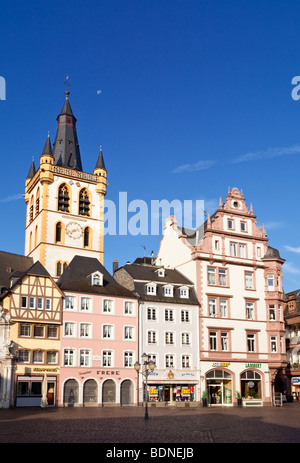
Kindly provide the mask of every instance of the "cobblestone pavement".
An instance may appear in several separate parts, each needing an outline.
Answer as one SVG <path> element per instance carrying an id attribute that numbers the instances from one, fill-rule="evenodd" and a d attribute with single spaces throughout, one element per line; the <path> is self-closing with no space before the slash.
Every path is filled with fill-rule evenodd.
<path id="1" fill-rule="evenodd" d="M 0 410 L 0 443 L 104 443 L 108 444 L 135 443 L 193 444 L 202 443 L 300 443 L 300 403 L 288 403 L 281 407 L 237 408 L 192 407 L 188 408 L 149 408 L 149 420 L 144 420 L 144 409 L 140 407 L 66 408 L 49 408 L 45 410 L 38 408 L 29 408 L 5 410 Z"/>

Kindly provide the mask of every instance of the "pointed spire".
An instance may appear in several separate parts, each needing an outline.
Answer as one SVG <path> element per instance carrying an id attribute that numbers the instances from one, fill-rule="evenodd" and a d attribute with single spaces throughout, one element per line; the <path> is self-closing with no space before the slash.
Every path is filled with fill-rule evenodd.
<path id="1" fill-rule="evenodd" d="M 36 169 L 34 161 L 34 157 L 33 157 L 31 165 L 28 173 L 26 179 L 28 179 L 33 178 L 36 172 Z"/>
<path id="2" fill-rule="evenodd" d="M 101 169 L 106 170 L 106 169 L 105 165 L 102 151 L 102 147 L 100 145 L 100 149 L 98 159 L 95 167 L 94 170 L 99 169 Z"/>
<path id="3" fill-rule="evenodd" d="M 82 171 L 82 167 L 81 158 L 76 128 L 76 122 L 77 120 L 73 114 L 69 101 L 69 96 L 70 92 L 67 88 L 65 92 L 66 98 L 63 107 L 57 118 L 58 123 L 56 135 L 53 147 L 54 164 L 67 168 Z"/>
<path id="4" fill-rule="evenodd" d="M 42 154 L 43 155 L 49 155 L 53 156 L 51 144 L 50 137 L 50 135 L 48 131 L 48 136 L 45 144 L 44 147 Z"/>

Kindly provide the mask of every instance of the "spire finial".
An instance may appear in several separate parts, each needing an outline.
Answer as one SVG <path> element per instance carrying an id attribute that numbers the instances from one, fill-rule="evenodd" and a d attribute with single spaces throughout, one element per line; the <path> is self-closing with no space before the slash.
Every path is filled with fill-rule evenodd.
<path id="1" fill-rule="evenodd" d="M 69 76 L 67 76 L 66 79 L 66 81 L 64 82 L 66 86 L 66 89 L 64 93 L 65 93 L 66 97 L 67 100 L 68 98 L 68 96 L 70 93 L 68 89 L 69 85 L 70 86 L 72 85 L 68 82 Z"/>

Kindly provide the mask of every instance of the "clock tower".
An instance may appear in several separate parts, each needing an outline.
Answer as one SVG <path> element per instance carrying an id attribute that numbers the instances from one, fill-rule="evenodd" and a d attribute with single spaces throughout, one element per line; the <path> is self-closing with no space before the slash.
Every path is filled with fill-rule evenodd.
<path id="1" fill-rule="evenodd" d="M 83 171 L 76 127 L 76 119 L 72 111 L 69 100 L 69 91 L 66 90 L 63 108 L 57 118 L 57 130 L 55 140 L 52 147 L 49 134 L 39 160 L 39 167 L 32 161 L 25 183 L 25 200 L 27 207 L 25 237 L 25 255 L 33 257 L 34 261 L 39 260 L 42 264 L 54 278 L 58 278 L 75 255 L 95 257 L 103 264 L 104 244 L 104 224 L 103 220 L 104 206 L 104 200 L 107 184 L 107 173 L 104 162 L 101 147 L 93 173 L 87 173 Z"/>

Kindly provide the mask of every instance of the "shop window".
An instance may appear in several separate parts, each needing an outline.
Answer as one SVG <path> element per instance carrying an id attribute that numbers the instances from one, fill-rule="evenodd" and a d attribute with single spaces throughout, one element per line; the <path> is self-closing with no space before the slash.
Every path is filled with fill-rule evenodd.
<path id="1" fill-rule="evenodd" d="M 241 392 L 242 398 L 247 399 L 261 399 L 262 397 L 261 379 L 261 375 L 253 370 L 251 370 L 244 372 L 241 376 Z"/>
<path id="2" fill-rule="evenodd" d="M 113 380 L 105 380 L 103 384 L 102 399 L 103 403 L 115 403 L 116 399 L 116 386 Z"/>
<path id="3" fill-rule="evenodd" d="M 63 400 L 64 405 L 74 406 L 74 404 L 78 403 L 78 397 L 79 387 L 77 381 L 73 379 L 67 380 L 64 385 L 64 389 Z"/>

